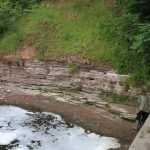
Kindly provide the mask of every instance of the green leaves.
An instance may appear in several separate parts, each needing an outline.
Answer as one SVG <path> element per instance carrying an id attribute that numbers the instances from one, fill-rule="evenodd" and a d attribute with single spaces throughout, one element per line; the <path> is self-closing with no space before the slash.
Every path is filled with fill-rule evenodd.
<path id="1" fill-rule="evenodd" d="M 18 17 L 18 13 L 17 13 L 16 9 L 13 8 L 11 2 L 8 0 L 4 1 L 0 1 L 0 34 L 1 34 L 6 31 L 13 25 L 15 21 Z"/>
<path id="2" fill-rule="evenodd" d="M 29 9 L 34 5 L 41 1 L 42 0 L 9 0 L 12 4 L 14 8 L 19 7 L 23 10 L 28 9 Z"/>
<path id="3" fill-rule="evenodd" d="M 140 24 L 139 27 L 139 33 L 134 37 L 133 46 L 132 44 L 131 49 L 135 50 L 136 51 L 138 52 L 136 53 L 145 53 L 149 51 L 150 53 L 150 24 Z"/>
<path id="4" fill-rule="evenodd" d="M 126 8 L 128 12 L 132 13 L 133 14 L 138 14 L 140 22 L 145 22 L 149 21 L 150 17 L 150 1 L 148 0 L 128 0 L 128 3 Z"/>
<path id="5" fill-rule="evenodd" d="M 118 70 L 122 73 L 133 73 L 135 77 L 136 75 L 138 80 L 148 78 L 150 77 L 150 10 L 150 3 L 146 0 L 128 0 L 124 1 L 120 0 L 116 0 L 120 2 L 119 3 L 124 9 L 120 18 L 120 21 L 117 32 L 119 36 L 120 41 L 120 45 L 124 45 L 125 48 L 120 50 L 121 51 L 116 51 L 116 58 L 117 56 L 116 63 L 115 61 Z"/>
<path id="6" fill-rule="evenodd" d="M 24 10 L 29 9 L 35 4 L 40 1 L 38 0 L 0 0 L 0 35 L 1 35 L 5 32 L 11 29 L 15 26 L 16 22 L 18 19 L 19 18 L 23 15 Z"/>
<path id="7" fill-rule="evenodd" d="M 140 24 L 139 27 L 139 32 L 135 37 L 133 42 L 133 46 L 132 44 L 131 49 L 132 49 L 136 52 L 136 56 L 137 54 L 141 60 L 141 61 L 143 64 L 144 68 L 145 68 L 148 75 L 150 75 L 150 24 Z"/>

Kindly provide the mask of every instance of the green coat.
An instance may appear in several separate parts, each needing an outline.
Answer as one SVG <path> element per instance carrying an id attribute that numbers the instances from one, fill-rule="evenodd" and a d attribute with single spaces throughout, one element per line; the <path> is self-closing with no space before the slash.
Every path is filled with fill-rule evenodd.
<path id="1" fill-rule="evenodd" d="M 150 110 L 149 102 L 150 104 L 149 100 L 149 96 L 147 95 L 140 95 L 139 97 L 139 101 L 136 111 L 136 113 L 139 113 L 141 111 L 148 112 L 149 114 Z"/>

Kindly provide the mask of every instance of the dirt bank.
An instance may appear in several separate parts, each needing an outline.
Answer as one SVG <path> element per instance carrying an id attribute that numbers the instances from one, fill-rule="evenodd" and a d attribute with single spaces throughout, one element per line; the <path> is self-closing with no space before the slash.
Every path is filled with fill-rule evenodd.
<path id="1" fill-rule="evenodd" d="M 117 138 L 122 146 L 119 150 L 127 150 L 132 142 L 136 134 L 132 127 L 132 123 L 122 120 L 113 116 L 109 113 L 103 109 L 85 105 L 83 104 L 71 104 L 64 102 L 57 101 L 53 99 L 46 97 L 38 95 L 34 96 L 19 92 L 13 93 L 15 92 L 11 93 L 8 92 L 4 100 L 2 99 L 0 100 L 0 104 L 7 104 L 20 106 L 27 109 L 33 109 L 41 111 L 47 111 L 56 113 L 61 115 L 65 120 L 76 124 L 79 125 L 87 130 L 98 133 L 102 135 L 113 137 Z"/>

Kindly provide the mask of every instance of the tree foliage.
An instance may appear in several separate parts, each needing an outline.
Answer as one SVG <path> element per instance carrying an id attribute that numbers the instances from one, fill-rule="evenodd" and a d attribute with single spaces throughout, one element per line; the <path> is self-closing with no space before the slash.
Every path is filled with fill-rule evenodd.
<path id="1" fill-rule="evenodd" d="M 1 34 L 6 31 L 12 26 L 12 23 L 13 25 L 15 21 L 18 17 L 18 14 L 17 10 L 13 8 L 12 3 L 8 0 L 4 1 L 0 1 L 0 34 Z"/>
<path id="2" fill-rule="evenodd" d="M 120 21 L 117 31 L 120 40 L 119 44 L 123 44 L 125 48 L 119 51 L 116 51 L 117 61 L 116 60 L 116 65 L 119 71 L 124 73 L 125 72 L 131 72 L 141 76 L 144 78 L 149 78 L 150 76 L 150 5 L 149 0 L 117 0 L 118 4 L 121 5 L 123 11 L 119 19 Z"/>
<path id="3" fill-rule="evenodd" d="M 22 10 L 29 9 L 35 4 L 39 3 L 41 0 L 10 0 L 11 4 L 12 2 L 13 7 L 20 7 Z"/>
<path id="4" fill-rule="evenodd" d="M 0 0 L 0 35 L 1 35 L 8 30 L 12 29 L 12 28 L 15 24 L 18 18 L 22 16 L 25 10 L 29 9 L 34 5 L 39 2 L 41 1 L 39 0 Z"/>
<path id="5" fill-rule="evenodd" d="M 133 14 L 137 14 L 139 17 L 140 22 L 145 22 L 150 21 L 150 1 L 148 0 L 128 0 L 127 3 L 126 9 L 128 13 L 129 12 Z"/>

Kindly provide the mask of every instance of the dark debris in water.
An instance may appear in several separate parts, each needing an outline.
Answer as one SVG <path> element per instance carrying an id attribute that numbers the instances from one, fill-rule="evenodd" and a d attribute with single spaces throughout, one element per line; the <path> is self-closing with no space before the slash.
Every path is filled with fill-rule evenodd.
<path id="1" fill-rule="evenodd" d="M 5 145 L 0 145 L 0 150 L 9 150 L 16 147 L 16 149 L 19 145 L 19 141 L 17 140 L 15 140 L 10 143 L 11 144 Z"/>
<path id="2" fill-rule="evenodd" d="M 32 150 L 38 148 L 36 147 L 41 147 L 41 141 L 32 140 L 29 146 L 29 143 L 27 146 L 29 150 Z"/>
<path id="3" fill-rule="evenodd" d="M 34 114 L 26 114 L 30 116 L 30 119 L 25 121 L 22 125 L 23 126 L 27 126 L 31 127 L 35 129 L 35 130 L 31 132 L 34 132 L 42 131 L 46 134 L 51 134 L 48 131 L 51 129 L 58 129 L 59 131 L 59 127 L 65 127 L 66 129 L 66 130 L 70 128 L 73 128 L 74 126 L 74 124 L 62 121 L 62 120 L 60 121 L 56 118 L 58 117 L 49 114 L 43 113 L 38 113 Z M 54 136 L 53 134 L 52 136 Z"/>

